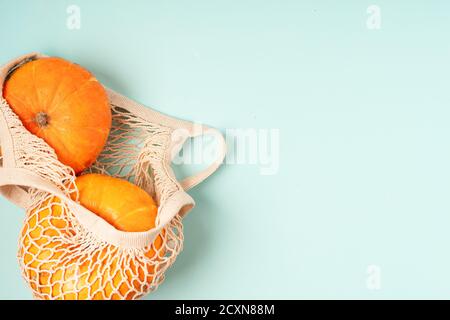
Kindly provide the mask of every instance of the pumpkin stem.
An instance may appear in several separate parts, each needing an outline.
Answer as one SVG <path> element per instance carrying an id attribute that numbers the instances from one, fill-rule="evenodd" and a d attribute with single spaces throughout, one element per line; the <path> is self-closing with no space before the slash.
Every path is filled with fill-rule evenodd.
<path id="1" fill-rule="evenodd" d="M 38 112 L 36 115 L 35 119 L 38 126 L 42 128 L 46 127 L 49 123 L 49 118 L 48 114 L 47 114 L 43 112 Z"/>

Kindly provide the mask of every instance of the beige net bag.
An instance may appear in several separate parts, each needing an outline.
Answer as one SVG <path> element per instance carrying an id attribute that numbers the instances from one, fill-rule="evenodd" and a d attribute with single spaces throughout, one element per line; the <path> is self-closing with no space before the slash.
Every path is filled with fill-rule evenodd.
<path id="1" fill-rule="evenodd" d="M 194 205 L 194 200 L 185 192 L 208 177 L 220 166 L 225 156 L 225 143 L 222 135 L 216 130 L 165 116 L 107 89 L 113 116 L 113 124 L 107 144 L 99 158 L 87 171 L 106 174 L 127 180 L 146 190 L 158 203 L 158 214 L 155 228 L 145 232 L 126 232 L 117 230 L 104 220 L 72 200 L 71 195 L 77 192 L 73 170 L 59 162 L 54 151 L 41 139 L 28 132 L 2 96 L 0 103 L 0 138 L 2 154 L 0 160 L 0 194 L 26 210 L 26 216 L 19 242 L 19 261 L 23 276 L 32 289 L 34 297 L 38 299 L 136 299 L 156 289 L 163 280 L 165 271 L 172 264 L 182 248 L 183 242 L 182 218 Z M 187 138 L 210 133 L 218 138 L 220 152 L 217 160 L 201 173 L 178 182 L 171 169 L 172 160 Z M 0 69 L 0 90 L 9 72 L 22 62 L 43 57 L 39 54 L 29 54 L 9 62 Z"/>

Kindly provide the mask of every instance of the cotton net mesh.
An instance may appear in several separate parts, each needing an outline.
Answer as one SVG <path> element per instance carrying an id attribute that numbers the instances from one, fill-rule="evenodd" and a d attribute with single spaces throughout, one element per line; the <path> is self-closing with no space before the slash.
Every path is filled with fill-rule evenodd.
<path id="1" fill-rule="evenodd" d="M 30 189 L 31 203 L 26 215 L 19 243 L 18 257 L 23 276 L 32 289 L 35 297 L 39 299 L 135 299 L 155 289 L 163 281 L 165 271 L 172 263 L 182 248 L 183 236 L 180 216 L 176 215 L 151 244 L 144 248 L 122 248 L 101 240 L 97 235 L 83 226 L 66 204 L 56 197 L 46 192 Z M 107 145 L 98 160 L 88 171 L 104 173 L 129 180 L 149 192 L 160 205 L 181 187 L 168 175 L 158 173 L 166 171 L 162 159 L 170 141 L 171 129 L 145 120 L 135 116 L 121 106 L 112 105 L 113 117 L 113 125 Z M 1 109 L 8 122 L 13 138 L 16 167 L 28 169 L 53 182 L 67 195 L 77 192 L 75 184 L 73 171 L 60 163 L 52 149 L 42 140 L 30 134 L 22 125 L 19 119 L 3 100 Z"/>
<path id="2" fill-rule="evenodd" d="M 182 214 L 194 205 L 172 173 L 167 151 L 173 147 L 172 135 L 177 125 L 184 122 L 167 118 L 162 119 L 160 114 L 153 114 L 144 107 L 123 98 L 115 99 L 116 94 L 109 90 L 113 120 L 112 128 L 106 146 L 98 159 L 85 173 L 102 173 L 127 180 L 139 186 L 153 196 L 160 209 L 156 222 L 158 234 L 146 245 L 121 245 L 111 241 L 95 228 L 82 223 L 81 213 L 74 209 L 70 199 L 74 197 L 76 202 L 78 192 L 75 183 L 75 175 L 72 169 L 59 162 L 55 153 L 44 141 L 28 132 L 4 99 L 0 98 L 0 121 L 2 132 L 0 142 L 3 149 L 0 158 L 0 169 L 6 172 L 10 169 L 23 169 L 56 187 L 61 197 L 37 187 L 20 188 L 21 193 L 26 195 L 26 214 L 19 240 L 18 258 L 23 277 L 32 289 L 34 297 L 38 299 L 136 299 L 156 289 L 163 280 L 165 272 L 172 264 L 182 248 L 183 240 Z M 193 186 L 217 169 L 218 163 L 197 179 L 189 182 Z M 13 200 L 19 195 L 9 194 L 10 189 L 2 189 L 2 194 Z M 164 216 L 165 221 L 160 221 L 162 208 L 174 212 Z M 181 192 L 184 196 L 181 201 L 173 201 Z M 18 180 L 15 187 L 26 184 Z M 8 140 L 8 148 L 4 147 L 4 140 Z M 120 234 L 122 240 L 128 236 Z M 166 120 L 170 123 L 164 126 Z"/>
<path id="3" fill-rule="evenodd" d="M 27 212 L 19 239 L 18 258 L 23 277 L 32 289 L 34 297 L 38 299 L 136 299 L 156 289 L 163 280 L 165 272 L 172 264 L 182 249 L 183 241 L 182 216 L 194 206 L 194 201 L 185 191 L 201 182 L 218 169 L 226 155 L 226 146 L 222 135 L 217 130 L 203 126 L 200 133 L 195 130 L 192 123 L 165 116 L 117 94 L 111 90 L 107 90 L 112 112 L 112 127 L 106 146 L 97 161 L 83 173 L 101 173 L 130 181 L 149 193 L 159 205 L 155 228 L 147 232 L 129 233 L 116 230 L 105 221 L 77 203 L 78 195 L 73 170 L 59 162 L 55 153 L 44 141 L 28 132 L 4 99 L 0 96 L 0 194 L 24 208 Z M 189 137 L 196 136 L 210 132 L 220 140 L 219 158 L 205 170 L 180 182 L 175 177 L 170 166 L 173 153 Z M 32 53 L 18 58 L 0 68 L 0 90 L 9 71 L 21 63 L 44 56 Z M 189 133 L 178 142 L 174 141 L 174 134 L 180 128 Z"/>

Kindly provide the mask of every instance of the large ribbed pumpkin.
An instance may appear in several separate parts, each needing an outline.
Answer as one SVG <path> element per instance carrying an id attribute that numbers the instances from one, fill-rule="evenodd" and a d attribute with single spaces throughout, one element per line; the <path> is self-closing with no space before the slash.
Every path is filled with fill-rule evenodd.
<path id="1" fill-rule="evenodd" d="M 80 173 L 94 162 L 104 147 L 111 127 L 111 112 L 106 92 L 103 87 L 90 72 L 78 65 L 60 58 L 50 57 L 48 58 L 41 58 L 25 63 L 11 73 L 4 85 L 3 96 L 11 108 L 19 117 L 26 128 L 32 133 L 45 140 L 55 151 L 60 161 L 74 169 L 76 173 Z"/>
<path id="2" fill-rule="evenodd" d="M 153 280 L 155 270 L 153 264 L 143 264 L 143 259 L 159 259 L 164 255 L 163 246 L 163 233 L 156 238 L 153 244 L 139 261 L 121 259 L 119 248 L 112 246 L 80 250 L 84 244 L 71 233 L 72 225 L 64 218 L 60 199 L 51 197 L 29 213 L 22 234 L 22 243 L 19 254 L 22 258 L 26 275 L 33 289 L 41 298 L 50 299 L 136 299 L 136 293 Z M 79 202 L 120 230 L 125 231 L 145 231 L 154 227 L 157 214 L 157 207 L 151 197 L 143 190 L 127 181 L 98 174 L 89 174 L 77 178 L 76 183 L 79 190 Z M 142 271 L 145 266 L 146 272 Z"/>

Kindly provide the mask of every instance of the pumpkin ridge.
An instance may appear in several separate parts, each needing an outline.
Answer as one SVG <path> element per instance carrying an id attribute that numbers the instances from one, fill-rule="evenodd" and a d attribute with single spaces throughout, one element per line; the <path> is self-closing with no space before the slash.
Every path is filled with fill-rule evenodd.
<path id="1" fill-rule="evenodd" d="M 12 96 L 12 98 L 19 101 L 19 103 L 20 103 L 25 106 L 29 104 L 23 101 L 23 100 L 16 95 L 10 91 L 9 93 L 8 91 L 8 95 Z M 26 120 L 29 121 L 31 120 Z M 9 103 L 8 104 L 9 106 Z"/>
<path id="2" fill-rule="evenodd" d="M 87 129 L 92 131 L 96 131 L 102 133 L 106 132 L 107 134 L 109 131 L 94 125 L 92 126 L 87 126 L 74 124 L 72 125 L 71 123 L 70 128 L 75 129 Z"/>
<path id="3" fill-rule="evenodd" d="M 81 90 L 84 89 L 85 86 L 91 82 L 99 82 L 97 81 L 93 81 L 90 79 L 96 79 L 92 77 L 91 77 L 88 79 L 84 80 L 82 84 L 81 84 L 73 91 L 67 94 L 64 98 L 60 100 L 55 108 L 53 108 L 49 109 L 49 113 L 53 112 L 60 106 L 64 105 L 64 104 L 68 98 L 69 99 L 72 96 L 77 93 Z"/>
<path id="4" fill-rule="evenodd" d="M 36 82 L 35 77 L 35 64 L 32 64 L 32 82 L 34 90 L 33 91 L 34 99 L 31 99 L 34 110 L 38 110 L 42 109 L 39 105 L 37 109 L 36 107 L 36 103 L 38 103 L 39 99 L 37 92 Z M 35 115 L 34 113 L 33 116 Z"/>
<path id="5" fill-rule="evenodd" d="M 59 141 L 59 145 L 58 143 L 59 148 L 63 148 L 66 152 L 65 154 L 70 154 L 70 151 L 67 146 L 65 141 L 60 138 L 62 136 L 60 135 L 53 135 L 53 139 L 55 139 Z M 84 165 L 78 161 L 79 160 L 74 158 L 70 160 L 80 166 Z M 56 131 L 61 132 L 62 127 L 52 126 Z M 61 160 L 60 157 L 58 155 L 58 160 L 62 161 Z M 42 129 L 41 129 L 41 130 L 45 131 Z M 54 149 L 53 147 L 52 149 Z"/>
<path id="6" fill-rule="evenodd" d="M 53 112 L 55 108 L 54 108 L 56 92 L 60 89 L 61 85 L 64 81 L 64 80 L 68 78 L 69 70 L 71 67 L 72 69 L 72 64 L 68 64 L 70 65 L 67 65 L 64 71 L 64 76 L 58 84 L 53 91 L 53 95 L 52 100 L 48 107 L 48 113 L 49 113 Z"/>
<path id="7" fill-rule="evenodd" d="M 145 211 L 143 210 L 148 208 L 135 208 L 135 209 L 127 211 L 127 213 L 123 215 L 122 215 L 117 219 L 113 222 L 118 223 L 121 221 L 126 221 L 130 218 L 129 217 L 134 215 L 134 214 L 142 212 L 143 213 L 148 213 L 149 211 L 150 210 L 145 210 Z M 152 229 L 156 226 L 154 223 L 153 226 L 152 225 L 151 229 L 143 230 L 141 231 L 147 231 Z M 153 206 L 152 207 L 153 209 Z M 156 220 L 156 217 L 155 218 Z"/>
<path id="8" fill-rule="evenodd" d="M 63 143 L 66 151 L 70 151 L 70 149 L 66 146 L 69 145 L 74 145 L 73 142 L 75 142 L 79 139 L 75 139 L 75 137 L 69 136 L 63 141 L 64 140 L 59 140 L 62 145 Z M 53 126 L 58 132 L 62 133 L 71 131 L 70 128 L 64 128 L 61 126 Z M 100 153 L 103 148 L 92 147 L 91 145 L 90 150 L 94 150 Z M 106 142 L 108 137 L 107 135 L 103 138 L 104 142 Z M 77 163 L 77 164 L 81 165 L 84 163 L 78 162 Z"/>

